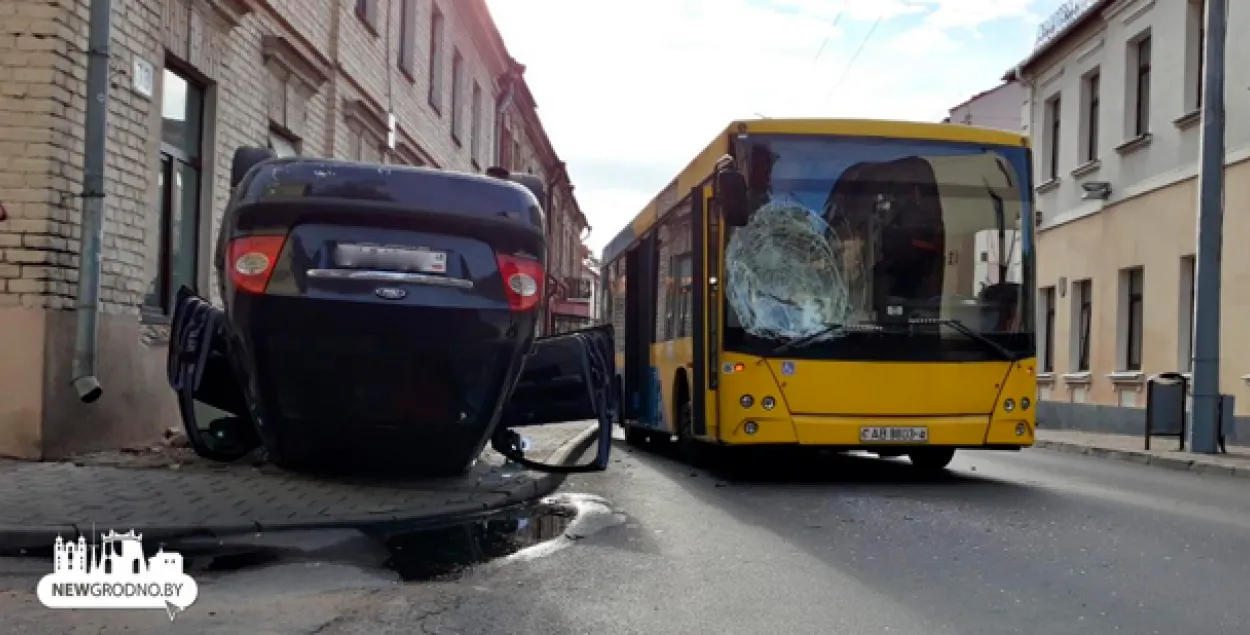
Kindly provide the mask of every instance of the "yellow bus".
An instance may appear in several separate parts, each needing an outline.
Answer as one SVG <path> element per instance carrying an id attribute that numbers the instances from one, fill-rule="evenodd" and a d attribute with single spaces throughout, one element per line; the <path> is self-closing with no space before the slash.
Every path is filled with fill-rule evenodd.
<path id="1" fill-rule="evenodd" d="M 602 256 L 602 316 L 615 327 L 621 422 L 629 444 L 675 439 L 698 447 L 770 445 L 807 446 L 907 458 L 919 469 L 944 470 L 958 449 L 1016 450 L 1034 443 L 1036 385 L 1034 246 L 1031 151 L 1027 136 L 954 124 L 832 119 L 763 119 L 732 122 L 608 244 Z"/>

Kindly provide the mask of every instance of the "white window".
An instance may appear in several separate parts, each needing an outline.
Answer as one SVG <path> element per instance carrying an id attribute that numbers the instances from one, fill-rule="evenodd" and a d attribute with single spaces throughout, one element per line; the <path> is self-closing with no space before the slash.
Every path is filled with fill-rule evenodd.
<path id="1" fill-rule="evenodd" d="M 1117 336 L 1117 357 L 1119 361 L 1117 370 L 1126 371 L 1142 371 L 1143 317 L 1144 270 L 1140 266 L 1120 270 L 1119 279 L 1119 303 Z"/>
<path id="2" fill-rule="evenodd" d="M 1046 119 L 1046 150 L 1047 164 L 1046 175 L 1047 179 L 1055 179 L 1059 177 L 1059 169 L 1060 163 L 1062 120 L 1061 114 L 1062 108 L 1062 100 L 1058 94 L 1046 101 L 1045 115 Z"/>
<path id="3" fill-rule="evenodd" d="M 1055 287 L 1042 288 L 1039 293 L 1042 329 L 1040 346 L 1041 350 L 1041 373 L 1054 373 L 1054 348 L 1056 305 Z"/>
<path id="4" fill-rule="evenodd" d="M 1130 81 L 1130 89 L 1127 101 L 1130 110 L 1127 114 L 1126 121 L 1129 126 L 1129 138 L 1141 137 L 1151 132 L 1152 60 L 1152 39 L 1150 33 L 1147 32 L 1129 43 L 1128 62 Z"/>
<path id="5" fill-rule="evenodd" d="M 1186 79 L 1184 88 L 1186 112 L 1198 111 L 1202 107 L 1205 46 L 1205 0 L 1188 0 L 1186 24 L 1186 52 L 1185 57 Z"/>
<path id="6" fill-rule="evenodd" d="M 1099 159 L 1099 141 L 1101 109 L 1101 78 L 1099 69 L 1095 69 L 1084 77 L 1082 84 L 1083 88 L 1082 100 L 1083 104 L 1082 131 L 1082 156 L 1083 162 L 1092 162 Z"/>
<path id="7" fill-rule="evenodd" d="M 1183 372 L 1192 372 L 1194 327 L 1195 295 L 1195 279 L 1196 263 L 1193 254 L 1180 258 L 1179 292 L 1178 339 L 1178 367 Z"/>
<path id="8" fill-rule="evenodd" d="M 1071 372 L 1090 372 L 1090 362 L 1092 327 L 1092 280 L 1086 279 L 1074 282 L 1072 287 L 1071 310 L 1071 330 L 1069 364 Z"/>

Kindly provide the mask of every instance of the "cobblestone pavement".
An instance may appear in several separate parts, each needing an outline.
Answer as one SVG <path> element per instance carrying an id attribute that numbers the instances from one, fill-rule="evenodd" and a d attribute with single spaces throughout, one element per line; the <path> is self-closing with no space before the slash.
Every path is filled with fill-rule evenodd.
<path id="1" fill-rule="evenodd" d="M 47 547 L 57 533 L 72 536 L 79 530 L 137 530 L 152 538 L 294 528 L 349 526 L 393 522 L 412 522 L 485 511 L 547 494 L 558 486 L 564 477 L 528 472 L 487 448 L 475 467 L 463 477 L 404 481 L 332 480 L 293 474 L 268 466 L 210 463 L 180 449 L 157 448 L 138 453 L 120 452 L 91 455 L 72 462 L 27 462 L 0 459 L 0 551 Z M 592 422 L 573 422 L 525 429 L 523 433 L 534 445 L 529 455 L 545 460 L 559 450 L 562 455 L 576 439 L 584 447 L 593 443 Z"/>
<path id="2" fill-rule="evenodd" d="M 1169 438 L 1151 438 L 1151 450 L 1144 450 L 1144 438 L 1139 435 L 1129 435 L 1048 429 L 1038 429 L 1036 447 L 1130 461 L 1172 469 L 1250 478 L 1250 447 L 1229 445 L 1228 453 L 1211 455 L 1180 451 L 1178 440 Z"/>

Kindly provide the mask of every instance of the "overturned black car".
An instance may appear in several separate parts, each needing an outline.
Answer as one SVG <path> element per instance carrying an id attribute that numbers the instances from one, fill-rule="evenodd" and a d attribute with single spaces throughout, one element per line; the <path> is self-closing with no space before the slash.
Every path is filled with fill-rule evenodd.
<path id="1" fill-rule="evenodd" d="M 242 148 L 234 156 L 231 199 L 222 222 L 213 261 L 222 309 L 187 287 L 179 292 L 171 335 L 168 378 L 177 395 L 190 443 L 202 457 L 231 462 L 263 446 L 271 462 L 291 470 L 321 470 L 350 464 L 430 476 L 460 474 L 471 466 L 489 440 L 499 452 L 531 468 L 565 472 L 606 469 L 614 414 L 612 332 L 609 325 L 546 338 L 536 337 L 544 288 L 547 252 L 542 184 L 536 179 L 495 169 L 485 176 L 432 169 L 302 158 L 276 159 L 266 150 Z M 547 466 L 527 459 L 513 427 L 579 419 L 599 420 L 599 454 L 586 466 Z"/>

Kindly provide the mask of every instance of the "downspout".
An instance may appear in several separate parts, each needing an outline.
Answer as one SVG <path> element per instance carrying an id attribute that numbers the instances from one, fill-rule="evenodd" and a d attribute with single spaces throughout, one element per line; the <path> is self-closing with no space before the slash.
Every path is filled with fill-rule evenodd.
<path id="1" fill-rule="evenodd" d="M 555 170 L 547 180 L 544 204 L 548 210 L 549 218 L 554 219 L 556 194 L 556 185 L 563 179 L 567 177 L 567 163 L 558 160 Z M 554 301 L 557 297 L 559 280 L 548 272 L 549 284 L 549 292 L 547 296 L 548 310 L 547 314 L 548 332 L 554 331 Z M 548 245 L 552 244 L 552 232 L 556 223 L 548 221 Z"/>
<path id="2" fill-rule="evenodd" d="M 90 4 L 87 81 L 88 98 L 86 107 L 82 197 L 81 246 L 76 299 L 77 324 L 72 366 L 72 385 L 83 403 L 94 403 L 104 394 L 97 375 L 102 255 L 104 224 L 106 145 L 106 127 L 109 104 L 109 67 L 111 36 L 111 2 L 107 0 L 92 0 Z"/>
<path id="3" fill-rule="evenodd" d="M 341 18 L 344 0 L 334 0 L 333 5 L 329 33 L 329 48 L 327 52 L 331 65 L 326 100 L 328 113 L 326 118 L 325 157 L 337 157 L 337 146 L 336 139 L 338 114 L 340 110 L 337 104 L 339 72 L 339 57 L 341 30 Z"/>
<path id="4" fill-rule="evenodd" d="M 510 69 L 501 77 L 501 85 L 502 91 L 496 103 L 495 126 L 495 149 L 494 164 L 511 170 L 511 166 L 502 166 L 503 144 L 503 133 L 505 129 L 505 120 L 507 112 L 511 107 L 514 101 L 517 70 L 515 63 L 510 62 Z"/>

